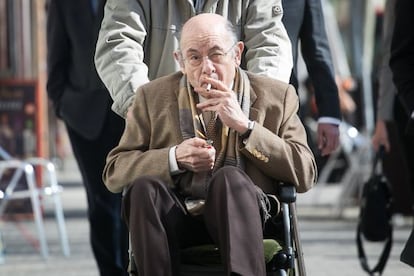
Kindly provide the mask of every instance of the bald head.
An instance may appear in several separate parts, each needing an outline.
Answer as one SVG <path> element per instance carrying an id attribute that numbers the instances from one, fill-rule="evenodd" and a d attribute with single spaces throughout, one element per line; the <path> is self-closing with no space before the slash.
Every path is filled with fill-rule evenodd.
<path id="1" fill-rule="evenodd" d="M 226 39 L 231 43 L 229 44 L 234 44 L 237 40 L 237 38 L 232 25 L 226 18 L 220 15 L 213 13 L 202 13 L 191 18 L 184 24 L 181 33 L 181 38 L 180 42 L 185 41 L 189 39 L 193 40 L 196 39 L 203 41 L 209 38 L 214 37 L 219 37 L 223 40 Z"/>
<path id="2" fill-rule="evenodd" d="M 212 13 L 201 13 L 188 19 L 184 25 L 183 30 L 185 26 L 192 25 L 197 26 L 195 25 L 201 24 L 201 26 L 205 26 L 205 24 L 208 24 L 213 25 L 212 23 L 214 22 L 214 26 L 215 25 L 226 24 L 227 20 L 226 18 L 218 14 Z"/>
<path id="3" fill-rule="evenodd" d="M 180 65 L 182 73 L 187 75 L 187 79 L 193 87 L 201 87 L 207 85 L 206 78 L 209 78 L 221 81 L 225 86 L 230 86 L 234 79 L 235 73 L 241 61 L 241 57 L 244 47 L 243 42 L 238 41 L 232 25 L 227 19 L 219 15 L 210 13 L 204 13 L 190 18 L 184 25 L 182 29 L 180 41 L 180 49 L 174 52 L 174 56 Z"/>

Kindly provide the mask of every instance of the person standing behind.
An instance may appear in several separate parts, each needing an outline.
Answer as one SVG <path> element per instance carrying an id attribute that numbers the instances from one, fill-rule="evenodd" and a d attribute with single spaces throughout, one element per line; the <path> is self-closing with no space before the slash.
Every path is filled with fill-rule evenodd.
<path id="1" fill-rule="evenodd" d="M 121 218 L 121 195 L 112 193 L 107 190 L 102 180 L 102 173 L 105 162 L 106 155 L 118 142 L 124 128 L 124 120 L 110 110 L 112 101 L 104 85 L 97 74 L 93 60 L 96 41 L 100 24 L 103 14 L 104 1 L 66 0 L 51 0 L 48 6 L 47 29 L 47 44 L 48 50 L 47 59 L 48 69 L 47 92 L 53 103 L 56 115 L 65 123 L 74 155 L 81 173 L 87 196 L 91 245 L 101 276 L 119 276 L 127 275 L 128 247 L 128 232 L 126 226 Z"/>
<path id="2" fill-rule="evenodd" d="M 316 103 L 318 110 L 317 147 L 322 156 L 330 155 L 339 145 L 339 125 L 341 121 L 341 114 L 338 93 L 338 88 L 335 80 L 335 76 L 332 63 L 332 59 L 326 34 L 322 8 L 320 0 L 283 0 L 282 3 L 284 11 L 283 21 L 292 44 L 293 62 L 293 69 L 290 81 L 298 90 L 297 67 L 299 40 L 300 42 L 300 49 L 310 78 L 314 89 Z"/>
<path id="3" fill-rule="evenodd" d="M 390 67 L 393 74 L 393 81 L 397 88 L 398 97 L 404 109 L 406 117 L 405 134 L 413 140 L 414 132 L 414 31 L 412 27 L 414 24 L 414 1 L 410 0 L 397 0 L 395 7 L 395 20 L 391 48 Z M 414 227 L 405 245 L 400 257 L 401 261 L 414 267 Z M 413 172 L 414 162 L 410 162 L 411 171 Z M 408 153 L 410 156 L 414 156 L 414 152 L 412 151 Z"/>
<path id="4" fill-rule="evenodd" d="M 234 24 L 237 31 L 238 39 L 243 40 L 246 46 L 242 61 L 242 67 L 250 71 L 288 82 L 293 64 L 292 59 L 292 51 L 290 41 L 282 22 L 283 9 L 280 0 L 215 0 L 211 1 L 201 0 L 108 0 L 105 7 L 105 14 L 99 35 L 95 57 L 95 63 L 99 74 L 109 91 L 114 101 L 112 109 L 121 116 L 126 117 L 127 109 L 131 104 L 138 87 L 155 78 L 177 71 L 179 67 L 171 53 L 180 47 L 178 35 L 184 22 L 191 17 L 200 13 L 217 13 L 227 18 Z"/>

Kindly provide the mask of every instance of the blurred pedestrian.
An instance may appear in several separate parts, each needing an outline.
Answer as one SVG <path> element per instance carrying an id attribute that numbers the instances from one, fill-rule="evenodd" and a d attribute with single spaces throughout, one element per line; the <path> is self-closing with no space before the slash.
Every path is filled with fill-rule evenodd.
<path id="1" fill-rule="evenodd" d="M 397 89 L 398 96 L 404 108 L 406 120 L 405 127 L 405 134 L 408 135 L 412 140 L 414 135 L 414 29 L 412 28 L 414 25 L 414 1 L 410 0 L 397 0 L 395 7 L 395 22 L 391 46 L 391 52 L 390 65 L 393 75 L 393 79 Z M 414 229 L 413 229 L 401 255 L 401 261 L 414 267 Z M 410 162 L 410 171 L 414 171 L 414 162 Z M 412 150 L 406 154 L 414 157 L 414 151 Z"/>
<path id="2" fill-rule="evenodd" d="M 119 142 L 124 126 L 124 120 L 109 109 L 112 101 L 107 90 L 97 74 L 93 59 L 97 37 L 103 13 L 104 1 L 66 0 L 51 0 L 48 7 L 47 36 L 48 58 L 48 71 L 47 92 L 54 105 L 56 116 L 64 121 L 66 126 L 73 152 L 80 170 L 86 191 L 88 206 L 88 217 L 90 225 L 90 239 L 93 252 L 101 275 L 114 276 L 127 275 L 128 245 L 128 232 L 124 223 L 121 219 L 121 195 L 112 193 L 107 190 L 102 180 L 102 174 L 108 152 Z"/>
<path id="3" fill-rule="evenodd" d="M 384 7 L 381 35 L 381 40 L 379 50 L 378 68 L 378 90 L 375 128 L 372 138 L 373 151 L 378 152 L 380 146 L 384 145 L 386 153 L 383 159 L 383 171 L 392 185 L 393 199 L 393 212 L 405 215 L 412 215 L 413 201 L 414 197 L 410 187 L 414 185 L 412 174 L 408 166 L 409 163 L 414 161 L 414 156 L 407 155 L 414 146 L 414 141 L 405 136 L 404 132 L 406 121 L 406 115 L 399 100 L 395 100 L 397 95 L 397 90 L 392 79 L 392 73 L 389 64 L 392 37 L 394 25 L 394 9 L 396 0 L 387 0 Z"/>
<path id="4" fill-rule="evenodd" d="M 201 13 L 217 13 L 229 19 L 235 26 L 238 37 L 247 46 L 242 59 L 242 67 L 250 71 L 288 82 L 292 67 L 292 51 L 290 41 L 282 22 L 283 8 L 280 0 L 217 0 L 213 1 L 199 0 L 178 0 L 174 1 L 162 0 L 108 0 L 105 7 L 105 14 L 99 35 L 95 57 L 95 61 L 99 75 L 108 88 L 114 102 L 112 109 L 121 116 L 125 117 L 128 108 L 131 104 L 138 87 L 152 79 L 174 72 L 180 69 L 178 64 L 174 59 L 171 53 L 179 48 L 179 36 L 183 23 L 192 16 Z"/>
<path id="5" fill-rule="evenodd" d="M 341 121 L 341 114 L 338 93 L 332 61 L 331 53 L 329 47 L 326 33 L 322 7 L 320 0 L 283 0 L 282 3 L 284 10 L 283 22 L 285 26 L 292 44 L 292 49 L 294 64 L 290 82 L 298 89 L 297 69 L 298 51 L 299 45 L 312 85 L 315 96 L 318 113 L 318 121 L 316 146 L 322 156 L 330 155 L 339 145 L 339 125 Z"/>
<path id="6" fill-rule="evenodd" d="M 382 34 L 381 57 L 378 80 L 379 84 L 377 102 L 377 110 L 376 125 L 372 139 L 372 143 L 375 151 L 377 151 L 382 144 L 385 148 L 386 152 L 390 152 L 390 143 L 387 130 L 386 123 L 393 121 L 394 99 L 396 95 L 396 88 L 392 80 L 392 73 L 389 66 L 389 62 L 391 47 L 391 41 L 394 24 L 394 12 L 395 0 L 387 0 L 384 9 Z"/>

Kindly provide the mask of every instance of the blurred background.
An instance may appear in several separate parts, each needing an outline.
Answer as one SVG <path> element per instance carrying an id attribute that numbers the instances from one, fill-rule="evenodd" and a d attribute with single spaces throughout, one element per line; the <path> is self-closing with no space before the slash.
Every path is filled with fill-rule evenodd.
<path id="1" fill-rule="evenodd" d="M 86 201 L 78 169 L 71 150 L 64 124 L 55 117 L 46 93 L 47 70 L 46 65 L 46 0 L 0 0 L 0 146 L 14 158 L 42 157 L 55 164 L 71 253 L 65 255 L 61 250 L 61 237 L 55 227 L 55 209 L 43 205 L 44 226 L 50 255 L 46 258 L 41 258 L 41 244 L 37 241 L 36 226 L 32 219 L 30 206 L 24 202 L 12 204 L 0 213 L 0 244 L 1 254 L 0 275 L 98 275 L 88 241 L 88 225 L 86 217 Z M 381 53 L 381 35 L 385 0 L 323 0 L 324 16 L 339 92 L 343 121 L 340 128 L 341 132 L 340 147 L 321 163 L 318 184 L 309 193 L 298 195 L 298 212 L 306 263 L 309 275 L 365 275 L 359 266 L 354 238 L 359 207 L 359 199 L 362 183 L 368 178 L 373 154 L 371 138 L 375 126 L 376 102 L 378 86 L 378 70 Z M 393 250 L 384 275 L 413 275 L 413 270 L 399 262 L 399 254 L 412 226 L 412 213 L 413 199 L 404 170 L 400 163 L 401 154 L 397 148 L 389 154 L 383 165 L 393 189 L 395 238 Z M 316 109 L 312 92 L 312 85 L 308 80 L 305 66 L 301 61 L 299 67 L 300 96 L 303 120 L 310 130 L 311 137 L 316 133 Z M 369 255 L 375 259 L 382 247 L 373 244 Z M 0 182 L 0 190 L 6 183 Z"/>

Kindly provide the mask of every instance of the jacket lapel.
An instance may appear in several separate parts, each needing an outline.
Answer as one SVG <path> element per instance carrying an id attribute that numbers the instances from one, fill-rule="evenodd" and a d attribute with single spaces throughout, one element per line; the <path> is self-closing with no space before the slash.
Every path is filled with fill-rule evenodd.
<path id="1" fill-rule="evenodd" d="M 254 107 L 254 105 L 257 99 L 257 96 L 253 88 L 251 86 L 250 89 L 250 104 L 249 119 L 255 121 L 257 121 L 261 119 L 259 118 L 260 110 Z"/>

